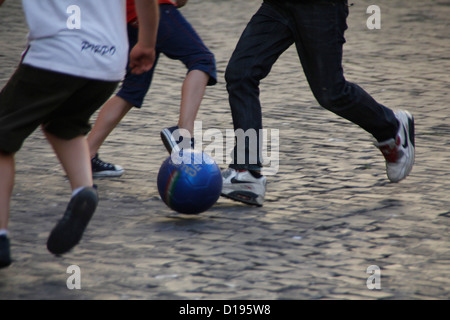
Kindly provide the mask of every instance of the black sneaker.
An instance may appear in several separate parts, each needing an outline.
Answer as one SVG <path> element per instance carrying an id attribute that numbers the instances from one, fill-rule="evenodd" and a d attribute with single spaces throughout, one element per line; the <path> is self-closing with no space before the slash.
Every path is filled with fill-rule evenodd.
<path id="1" fill-rule="evenodd" d="M 124 173 L 124 169 L 120 166 L 105 162 L 100 159 L 99 158 L 97 153 L 91 160 L 92 171 L 93 175 L 94 178 L 103 177 L 119 177 Z"/>
<path id="2" fill-rule="evenodd" d="M 47 242 L 47 247 L 49 251 L 57 255 L 63 254 L 73 248 L 80 241 L 85 230 L 96 209 L 98 202 L 98 198 L 96 189 L 92 187 L 85 187 L 71 199 L 63 216 L 51 232 Z"/>
<path id="3" fill-rule="evenodd" d="M 177 126 L 166 128 L 160 132 L 162 141 L 167 151 L 172 155 L 172 151 L 178 152 L 182 149 L 187 149 L 189 148 L 194 149 L 194 138 L 191 138 L 190 141 L 184 141 L 184 137 L 182 136 L 180 131 L 186 129 L 181 129 Z"/>
<path id="4" fill-rule="evenodd" d="M 1 237 L 0 235 L 0 268 L 8 267 L 11 263 L 10 250 L 10 244 L 9 239 L 6 235 L 2 235 Z"/>

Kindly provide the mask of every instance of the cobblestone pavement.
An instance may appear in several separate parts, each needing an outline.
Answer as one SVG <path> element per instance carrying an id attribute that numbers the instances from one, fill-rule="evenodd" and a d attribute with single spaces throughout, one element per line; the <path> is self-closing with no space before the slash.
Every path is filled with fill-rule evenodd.
<path id="1" fill-rule="evenodd" d="M 156 186 L 157 171 L 167 155 L 159 137 L 159 130 L 176 122 L 180 89 L 185 70 L 179 62 L 162 57 L 151 89 L 142 110 L 133 110 L 116 129 L 102 148 L 101 158 L 125 166 L 126 172 L 121 178 L 96 180 L 102 201 L 79 246 L 62 257 L 55 257 L 46 250 L 45 243 L 50 230 L 63 213 L 70 194 L 67 179 L 41 133 L 35 132 L 17 155 L 17 172 L 10 223 L 13 265 L 0 271 L 0 299 L 227 299 L 449 299 L 450 275 L 449 229 L 450 225 L 450 141 L 450 98 L 450 35 L 450 6 L 447 1 L 389 0 L 363 1 L 351 6 L 344 61 L 347 78 L 363 87 L 380 102 L 392 108 L 406 108 L 415 116 L 417 153 L 415 168 L 407 179 L 397 184 L 389 183 L 385 175 L 384 160 L 367 133 L 318 106 L 307 85 L 293 47 L 283 54 L 261 86 L 265 129 L 279 129 L 279 168 L 276 174 L 268 177 L 268 189 L 264 208 L 250 207 L 222 198 L 208 211 L 196 216 L 179 215 L 168 209 L 159 198 Z M 227 62 L 246 23 L 259 6 L 260 0 L 191 0 L 182 11 L 214 53 L 218 64 L 219 83 L 207 90 L 198 119 L 202 121 L 203 129 L 232 129 L 223 75 Z M 0 9 L 0 86 L 4 85 L 16 66 L 25 44 L 26 31 L 19 1 L 9 0 Z M 381 30 L 368 30 L 366 8 L 375 3 L 381 8 Z M 69 290 L 66 283 L 70 275 L 66 270 L 73 264 L 81 269 L 81 290 Z M 381 289 L 369 289 L 367 268 L 373 265 L 380 267 Z"/>

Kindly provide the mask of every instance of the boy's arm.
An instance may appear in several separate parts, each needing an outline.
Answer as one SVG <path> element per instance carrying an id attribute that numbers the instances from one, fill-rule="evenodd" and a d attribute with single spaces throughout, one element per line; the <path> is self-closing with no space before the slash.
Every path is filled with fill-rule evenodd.
<path id="1" fill-rule="evenodd" d="M 159 22 L 159 6 L 157 0 L 137 0 L 135 1 L 139 24 L 139 29 L 138 42 L 132 50 L 130 54 L 130 68 L 132 69 L 132 73 L 139 74 L 150 70 L 154 63 L 155 57 L 155 50 L 157 33 Z"/>

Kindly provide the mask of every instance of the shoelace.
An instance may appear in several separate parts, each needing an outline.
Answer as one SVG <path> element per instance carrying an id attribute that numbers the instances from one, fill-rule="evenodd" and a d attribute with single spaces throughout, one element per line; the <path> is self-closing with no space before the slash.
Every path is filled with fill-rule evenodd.
<path id="1" fill-rule="evenodd" d="M 107 163 L 103 161 L 96 157 L 92 159 L 94 160 L 93 161 L 95 165 L 95 166 L 99 166 L 106 169 L 113 168 L 115 167 L 110 163 Z"/>

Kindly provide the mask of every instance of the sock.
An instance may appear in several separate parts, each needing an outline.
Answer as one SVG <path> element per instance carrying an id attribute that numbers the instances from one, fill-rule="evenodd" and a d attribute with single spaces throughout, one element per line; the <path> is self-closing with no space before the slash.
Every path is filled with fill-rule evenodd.
<path id="1" fill-rule="evenodd" d="M 75 196 L 81 191 L 85 188 L 87 187 L 84 186 L 82 187 L 76 188 L 76 189 L 72 191 L 72 195 L 71 197 L 73 198 Z M 95 183 L 92 187 L 97 190 L 97 188 L 98 188 L 96 184 Z"/>
<path id="2" fill-rule="evenodd" d="M 81 191 L 86 187 L 78 187 L 80 188 L 75 188 L 77 189 L 73 190 L 72 194 L 72 198 L 77 195 L 80 191 Z"/>
<path id="3" fill-rule="evenodd" d="M 8 236 L 8 232 L 9 233 L 7 229 L 0 229 L 0 236 Z"/>

